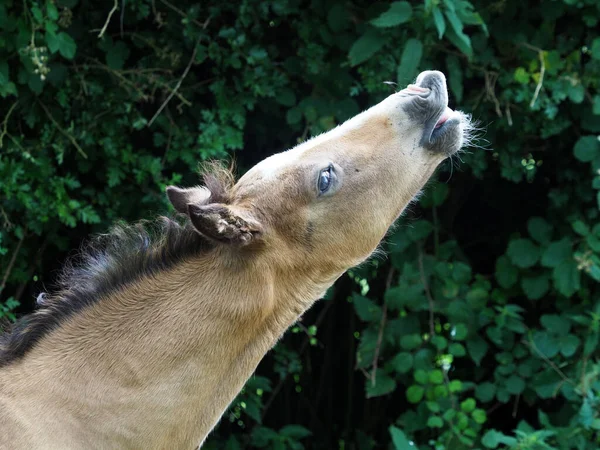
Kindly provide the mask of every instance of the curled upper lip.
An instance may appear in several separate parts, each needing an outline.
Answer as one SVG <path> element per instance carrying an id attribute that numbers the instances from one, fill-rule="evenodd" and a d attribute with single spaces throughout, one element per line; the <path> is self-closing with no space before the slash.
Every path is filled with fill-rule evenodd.
<path id="1" fill-rule="evenodd" d="M 434 130 L 440 126 L 449 119 L 451 110 L 448 109 L 448 94 L 445 76 L 440 71 L 425 71 L 418 76 L 414 85 L 410 85 L 410 91 L 416 93 L 425 98 L 428 104 L 427 113 L 425 118 L 424 140 L 431 142 Z"/>
<path id="2" fill-rule="evenodd" d="M 464 116 L 448 108 L 448 93 L 445 76 L 441 72 L 435 71 L 425 71 L 418 76 L 414 84 L 408 85 L 400 94 L 411 99 L 403 103 L 403 108 L 410 120 L 422 129 L 420 145 L 432 151 L 448 154 L 457 150 L 461 146 L 463 129 L 460 125 Z"/>

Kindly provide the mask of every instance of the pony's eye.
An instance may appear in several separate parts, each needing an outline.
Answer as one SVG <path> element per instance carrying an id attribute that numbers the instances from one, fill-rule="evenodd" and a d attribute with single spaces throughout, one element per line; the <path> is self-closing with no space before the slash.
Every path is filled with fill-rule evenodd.
<path id="1" fill-rule="evenodd" d="M 329 166 L 328 168 L 321 171 L 319 175 L 318 182 L 318 186 L 319 194 L 325 193 L 331 187 L 332 181 L 332 173 L 333 167 Z"/>

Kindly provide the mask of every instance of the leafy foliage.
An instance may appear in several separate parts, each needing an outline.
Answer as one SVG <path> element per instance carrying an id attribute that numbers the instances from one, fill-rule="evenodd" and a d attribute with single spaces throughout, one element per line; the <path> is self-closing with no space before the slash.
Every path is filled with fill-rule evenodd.
<path id="1" fill-rule="evenodd" d="M 8 0 L 0 4 L 0 230 L 0 319 L 30 310 L 34 296 L 52 282 L 57 263 L 89 233 L 101 231 L 117 218 L 135 219 L 166 209 L 162 193 L 166 183 L 193 184 L 197 162 L 235 154 L 241 171 L 272 152 L 329 129 L 393 92 L 388 82 L 408 83 L 421 69 L 441 69 L 448 75 L 452 105 L 473 114 L 486 128 L 487 152 L 479 148 L 463 154 L 459 171 L 448 164 L 439 171 L 445 183 L 431 183 L 386 241 L 389 258 L 374 260 L 348 273 L 265 359 L 208 441 L 205 448 L 444 449 L 483 448 L 590 450 L 600 446 L 600 81 L 600 6 L 596 0 L 485 1 L 443 0 L 408 2 L 245 0 L 240 2 L 141 0 L 124 1 L 111 13 L 112 2 L 83 3 L 76 0 Z"/>

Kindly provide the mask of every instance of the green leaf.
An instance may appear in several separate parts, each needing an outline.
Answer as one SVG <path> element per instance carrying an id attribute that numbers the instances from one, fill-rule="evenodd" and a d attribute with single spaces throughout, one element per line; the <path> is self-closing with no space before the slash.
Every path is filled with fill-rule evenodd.
<path id="1" fill-rule="evenodd" d="M 489 346 L 485 340 L 478 336 L 476 336 L 467 341 L 467 349 L 471 357 L 477 366 L 480 366 L 482 360 L 488 350 Z"/>
<path id="2" fill-rule="evenodd" d="M 552 227 L 544 218 L 538 217 L 533 217 L 529 219 L 527 225 L 529 233 L 533 239 L 542 244 L 546 244 L 550 241 L 552 233 Z"/>
<path id="3" fill-rule="evenodd" d="M 355 41 L 350 49 L 349 53 L 350 65 L 355 66 L 366 61 L 382 48 L 386 41 L 384 37 L 375 29 L 368 29 L 359 39 Z"/>
<path id="4" fill-rule="evenodd" d="M 541 260 L 541 264 L 545 267 L 556 267 L 565 260 L 572 259 L 572 244 L 570 239 L 565 237 L 559 241 L 552 242 L 546 249 L 543 254 Z"/>
<path id="5" fill-rule="evenodd" d="M 231 435 L 228 439 L 226 443 L 225 442 L 224 450 L 240 450 L 242 449 L 241 445 L 237 439 L 234 435 Z"/>
<path id="6" fill-rule="evenodd" d="M 294 108 L 289 109 L 286 114 L 286 120 L 288 124 L 293 125 L 297 124 L 301 121 L 303 116 L 302 109 L 298 107 L 294 107 Z"/>
<path id="7" fill-rule="evenodd" d="M 406 232 L 409 238 L 413 241 L 418 241 L 426 239 L 430 235 L 434 228 L 432 223 L 426 220 L 418 220 L 408 225 Z"/>
<path id="8" fill-rule="evenodd" d="M 494 449 L 498 447 L 501 442 L 501 438 L 505 436 L 501 433 L 493 429 L 487 431 L 483 437 L 481 442 L 483 446 L 487 448 Z"/>
<path id="9" fill-rule="evenodd" d="M 600 333 L 596 332 L 590 332 L 587 336 L 585 342 L 584 341 L 583 355 L 587 357 L 595 352 L 598 347 L 600 340 Z"/>
<path id="10" fill-rule="evenodd" d="M 456 343 L 452 343 L 449 347 L 448 352 L 452 355 L 456 357 L 462 357 L 466 355 L 466 351 L 464 346 L 462 344 Z"/>
<path id="11" fill-rule="evenodd" d="M 590 52 L 593 59 L 595 59 L 600 60 L 600 37 L 598 37 L 593 40 L 591 47 L 591 52 Z"/>
<path id="12" fill-rule="evenodd" d="M 579 418 L 579 422 L 586 428 L 590 428 L 594 420 L 596 414 L 595 409 L 591 404 L 589 397 L 586 397 L 583 402 L 578 414 Z"/>
<path id="13" fill-rule="evenodd" d="M 567 91 L 570 100 L 574 103 L 578 104 L 583 102 L 585 98 L 585 86 L 580 83 L 574 85 L 570 84 Z"/>
<path id="14" fill-rule="evenodd" d="M 407 389 L 406 394 L 407 399 L 410 403 L 414 403 L 415 404 L 420 402 L 423 397 L 424 393 L 424 389 L 422 386 L 416 385 L 412 385 Z"/>
<path id="15" fill-rule="evenodd" d="M 455 12 L 447 8 L 444 12 L 447 19 L 450 24 L 450 27 L 446 33 L 447 38 L 462 52 L 470 58 L 472 55 L 472 48 L 470 39 L 463 31 L 463 25 Z"/>
<path id="16" fill-rule="evenodd" d="M 547 331 L 551 333 L 560 335 L 564 335 L 568 334 L 571 328 L 571 324 L 569 320 L 563 316 L 554 314 L 546 314 L 541 316 L 540 321 L 543 326 Z"/>
<path id="17" fill-rule="evenodd" d="M 416 382 L 423 385 L 427 384 L 429 380 L 429 376 L 427 372 L 422 369 L 418 369 L 414 372 L 413 376 Z"/>
<path id="18" fill-rule="evenodd" d="M 51 33 L 46 33 L 46 42 L 48 45 L 48 47 L 52 53 L 56 53 L 58 51 L 64 58 L 68 59 L 72 59 L 75 55 L 77 47 L 75 42 L 66 32 L 61 32 L 57 34 Z"/>
<path id="19" fill-rule="evenodd" d="M 123 42 L 119 41 L 113 46 L 109 50 L 106 55 L 106 63 L 111 69 L 118 70 L 122 69 L 128 57 L 130 52 L 128 46 Z"/>
<path id="20" fill-rule="evenodd" d="M 573 260 L 565 260 L 556 267 L 553 271 L 554 286 L 561 294 L 567 297 L 571 296 L 580 289 L 580 272 L 575 261 Z"/>
<path id="21" fill-rule="evenodd" d="M 403 431 L 398 428 L 394 426 L 390 426 L 389 430 L 395 450 L 419 450 L 412 441 L 409 441 Z"/>
<path id="22" fill-rule="evenodd" d="M 0 86 L 2 86 L 8 84 L 10 80 L 9 75 L 9 67 L 6 61 L 0 61 Z"/>
<path id="23" fill-rule="evenodd" d="M 595 95 L 593 98 L 593 102 L 592 113 L 595 115 L 600 115 L 600 95 Z"/>
<path id="24" fill-rule="evenodd" d="M 441 370 L 437 369 L 432 371 L 429 374 L 429 382 L 432 384 L 441 384 L 444 382 L 444 378 L 443 373 Z"/>
<path id="25" fill-rule="evenodd" d="M 438 39 L 442 39 L 446 29 L 446 24 L 442 13 L 438 6 L 434 6 L 432 10 L 433 18 L 435 26 L 438 32 Z"/>
<path id="26" fill-rule="evenodd" d="M 472 417 L 474 421 L 478 424 L 484 424 L 487 420 L 487 416 L 485 410 L 477 408 L 472 413 Z"/>
<path id="27" fill-rule="evenodd" d="M 285 426 L 279 430 L 279 434 L 293 439 L 301 439 L 312 435 L 312 432 L 301 425 L 292 424 Z"/>
<path id="28" fill-rule="evenodd" d="M 581 343 L 580 339 L 574 334 L 569 334 L 560 338 L 560 353 L 564 356 L 568 358 L 574 355 L 578 348 Z"/>
<path id="29" fill-rule="evenodd" d="M 391 2 L 390 8 L 375 19 L 371 20 L 371 24 L 377 27 L 393 27 L 409 21 L 412 16 L 412 7 L 407 1 Z"/>
<path id="30" fill-rule="evenodd" d="M 496 392 L 496 385 L 490 382 L 484 382 L 476 386 L 475 395 L 477 399 L 484 403 L 489 402 L 494 399 Z"/>
<path id="31" fill-rule="evenodd" d="M 503 255 L 497 259 L 496 263 L 495 272 L 495 276 L 498 283 L 502 288 L 507 289 L 513 286 L 518 280 L 519 271 L 511 262 L 509 258 Z"/>
<path id="32" fill-rule="evenodd" d="M 536 356 L 539 357 L 538 352 L 547 358 L 551 358 L 557 355 L 560 349 L 558 340 L 551 333 L 544 331 L 536 331 L 533 336 L 533 342 L 536 351 L 531 352 Z"/>
<path id="33" fill-rule="evenodd" d="M 524 292 L 527 297 L 532 300 L 537 300 L 543 297 L 547 292 L 549 288 L 549 280 L 547 274 L 543 274 L 535 277 L 524 277 L 521 281 L 521 285 Z"/>
<path id="34" fill-rule="evenodd" d="M 538 396 L 543 399 L 548 399 L 556 396 L 557 393 L 561 386 L 564 382 L 556 372 L 550 369 L 549 369 L 535 375 L 532 384 Z M 537 353 L 533 353 L 538 357 Z"/>
<path id="35" fill-rule="evenodd" d="M 457 283 L 462 284 L 468 284 L 472 277 L 472 270 L 470 266 L 461 262 L 456 262 L 452 264 L 452 277 Z"/>
<path id="36" fill-rule="evenodd" d="M 460 407 L 463 412 L 468 413 L 473 412 L 476 406 L 476 401 L 472 398 L 468 398 L 466 399 L 460 403 Z"/>
<path id="37" fill-rule="evenodd" d="M 371 300 L 356 293 L 353 293 L 352 298 L 353 303 L 355 311 L 359 318 L 364 321 L 375 321 L 381 318 L 382 311 L 380 306 L 376 304 Z"/>
<path id="38" fill-rule="evenodd" d="M 368 328 L 361 333 L 360 340 L 357 350 L 356 356 L 357 360 L 357 368 L 365 368 L 371 365 L 376 352 L 377 345 L 378 339 L 378 331 L 371 328 Z"/>
<path id="39" fill-rule="evenodd" d="M 412 354 L 405 352 L 400 352 L 391 360 L 391 364 L 398 373 L 406 373 L 412 369 L 413 365 L 413 358 Z"/>
<path id="40" fill-rule="evenodd" d="M 573 149 L 574 154 L 577 159 L 583 162 L 589 162 L 600 156 L 600 143 L 596 136 L 583 136 L 578 139 Z"/>
<path id="41" fill-rule="evenodd" d="M 0 96 L 4 97 L 5 99 L 8 95 L 12 95 L 17 96 L 18 92 L 17 93 L 16 85 L 12 82 L 8 82 L 7 84 L 1 85 L 0 83 Z"/>
<path id="42" fill-rule="evenodd" d="M 597 237 L 593 235 L 588 235 L 586 241 L 588 245 L 589 245 L 591 249 L 598 253 L 600 253 L 600 238 Z"/>
<path id="43" fill-rule="evenodd" d="M 435 385 L 433 392 L 434 398 L 439 399 L 448 397 L 448 390 L 446 386 L 444 385 L 437 385 L 436 387 Z"/>
<path id="44" fill-rule="evenodd" d="M 506 388 L 508 392 L 514 395 L 520 394 L 525 390 L 526 384 L 524 380 L 520 377 L 516 375 L 511 375 L 506 381 Z"/>
<path id="45" fill-rule="evenodd" d="M 396 388 L 396 381 L 394 380 L 381 369 L 377 369 L 376 374 L 375 380 L 375 384 L 373 384 L 372 380 L 369 378 L 365 380 L 366 386 L 366 397 L 369 398 L 385 395 L 395 390 Z"/>
<path id="46" fill-rule="evenodd" d="M 522 268 L 527 268 L 533 266 L 539 259 L 540 255 L 540 251 L 538 246 L 528 239 L 517 239 L 511 241 L 508 246 L 507 255 L 515 266 Z"/>
<path id="47" fill-rule="evenodd" d="M 42 11 L 38 6 L 34 4 L 31 8 L 30 11 L 34 18 L 38 23 L 42 23 L 43 21 L 43 16 L 44 16 Z"/>
<path id="48" fill-rule="evenodd" d="M 447 339 L 442 336 L 438 335 L 434 335 L 431 339 L 432 344 L 439 350 L 444 350 L 447 346 Z"/>
<path id="49" fill-rule="evenodd" d="M 519 67 L 515 69 L 515 71 L 513 77 L 518 83 L 523 84 L 528 84 L 530 80 L 530 75 L 528 71 L 523 67 Z"/>
<path id="50" fill-rule="evenodd" d="M 431 428 L 442 428 L 444 423 L 443 422 L 442 418 L 438 416 L 430 416 L 427 421 L 427 426 Z"/>
<path id="51" fill-rule="evenodd" d="M 451 332 L 451 335 L 453 339 L 461 341 L 466 339 L 468 335 L 468 329 L 466 325 L 462 323 L 457 323 L 453 328 Z"/>
<path id="52" fill-rule="evenodd" d="M 589 235 L 590 234 L 590 230 L 588 226 L 583 222 L 580 220 L 576 220 L 576 221 L 572 223 L 573 230 L 578 234 L 585 237 Z"/>
<path id="53" fill-rule="evenodd" d="M 291 107 L 295 105 L 297 101 L 296 96 L 293 90 L 288 88 L 284 88 L 279 91 L 276 97 L 276 101 L 280 104 L 287 107 Z"/>
<path id="54" fill-rule="evenodd" d="M 463 388 L 462 382 L 459 380 L 451 380 L 448 386 L 449 391 L 452 393 L 461 392 Z"/>
<path id="55" fill-rule="evenodd" d="M 439 413 L 441 409 L 439 403 L 432 401 L 428 401 L 426 402 L 425 402 L 427 407 L 429 411 L 436 413 Z"/>
<path id="56" fill-rule="evenodd" d="M 54 4 L 50 2 L 46 2 L 46 8 L 47 14 L 49 19 L 55 21 L 59 19 L 59 14 L 58 10 Z"/>
<path id="57" fill-rule="evenodd" d="M 409 286 L 404 285 L 391 288 L 386 291 L 384 295 L 385 303 L 393 310 L 398 310 L 404 308 L 419 310 L 427 302 L 422 284 L 414 284 Z"/>
<path id="58" fill-rule="evenodd" d="M 257 447 L 262 448 L 267 446 L 273 441 L 279 439 L 278 433 L 274 430 L 270 428 L 262 426 L 257 426 L 252 431 L 252 444 Z"/>
<path id="59" fill-rule="evenodd" d="M 400 346 L 404 349 L 408 350 L 412 350 L 417 348 L 421 345 L 422 341 L 421 335 L 417 334 L 407 334 L 409 335 L 402 336 L 400 340 Z"/>

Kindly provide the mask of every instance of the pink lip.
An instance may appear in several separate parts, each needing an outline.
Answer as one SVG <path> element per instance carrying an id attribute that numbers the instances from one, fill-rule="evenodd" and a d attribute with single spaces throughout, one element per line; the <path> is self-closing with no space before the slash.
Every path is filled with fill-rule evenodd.
<path id="1" fill-rule="evenodd" d="M 438 120 L 434 128 L 436 129 L 442 126 L 451 116 L 453 112 L 453 110 L 448 107 L 447 107 L 442 115 Z"/>
<path id="2" fill-rule="evenodd" d="M 426 93 L 430 91 L 430 89 L 421 87 L 413 84 L 411 84 L 406 87 L 407 92 L 408 91 L 412 91 L 412 92 L 421 94 L 422 93 Z"/>

